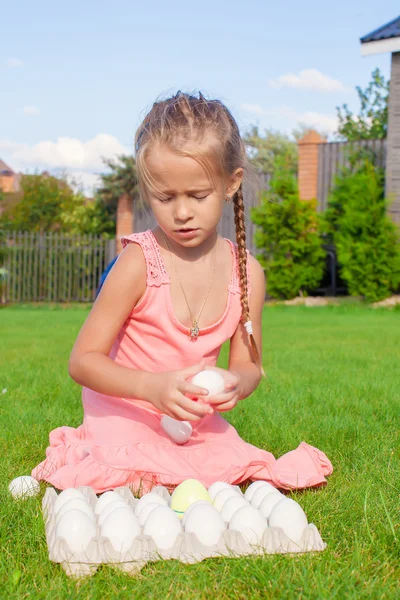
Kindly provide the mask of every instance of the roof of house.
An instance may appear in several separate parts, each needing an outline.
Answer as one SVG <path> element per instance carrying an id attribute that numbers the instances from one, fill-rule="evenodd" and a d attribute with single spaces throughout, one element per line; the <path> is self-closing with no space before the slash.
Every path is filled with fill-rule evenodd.
<path id="1" fill-rule="evenodd" d="M 3 172 L 14 175 L 14 171 L 9 167 L 8 167 L 6 163 L 0 159 L 0 174 Z"/>
<path id="2" fill-rule="evenodd" d="M 370 33 L 360 38 L 361 43 L 365 43 L 387 39 L 396 37 L 400 37 L 400 16 L 386 24 L 382 26 Z"/>

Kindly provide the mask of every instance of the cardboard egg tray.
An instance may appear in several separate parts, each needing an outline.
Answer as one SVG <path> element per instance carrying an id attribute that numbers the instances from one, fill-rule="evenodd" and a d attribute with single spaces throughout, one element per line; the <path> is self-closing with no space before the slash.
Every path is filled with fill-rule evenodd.
<path id="1" fill-rule="evenodd" d="M 54 504 L 59 494 L 52 488 L 48 488 L 43 498 L 42 505 L 50 561 L 61 564 L 67 575 L 77 578 L 93 575 L 100 564 L 108 564 L 134 577 L 148 561 L 175 559 L 187 564 L 191 564 L 213 557 L 235 557 L 279 553 L 300 553 L 324 550 L 326 546 L 315 525 L 309 524 L 303 534 L 300 544 L 296 544 L 287 537 L 281 528 L 267 528 L 259 546 L 250 545 L 241 533 L 228 529 L 224 531 L 218 543 L 212 546 L 205 546 L 194 533 L 184 532 L 179 534 L 173 546 L 167 550 L 158 548 L 151 536 L 143 535 L 136 537 L 130 549 L 125 552 L 116 551 L 108 538 L 100 535 L 99 525 L 97 527 L 98 534 L 92 539 L 84 552 L 72 552 L 64 538 L 56 538 Z M 130 506 L 134 510 L 138 501 L 128 486 L 114 489 Z M 98 498 L 91 487 L 79 487 L 93 509 Z M 150 490 L 159 494 L 169 502 L 170 496 L 167 489 L 160 485 Z"/>

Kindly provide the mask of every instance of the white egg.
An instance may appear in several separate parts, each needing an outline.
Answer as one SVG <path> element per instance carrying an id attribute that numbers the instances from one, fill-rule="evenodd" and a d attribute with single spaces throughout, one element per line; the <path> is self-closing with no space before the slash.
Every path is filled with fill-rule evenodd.
<path id="1" fill-rule="evenodd" d="M 216 371 L 206 369 L 198 373 L 192 378 L 191 383 L 197 386 L 204 388 L 208 390 L 210 397 L 220 393 L 224 390 L 225 386 L 224 379 L 221 374 Z"/>
<path id="2" fill-rule="evenodd" d="M 277 491 L 265 496 L 260 505 L 259 510 L 262 515 L 265 519 L 268 519 L 270 515 L 272 510 L 276 504 L 285 498 L 285 496 Z"/>
<path id="3" fill-rule="evenodd" d="M 237 495 L 227 499 L 223 505 L 221 512 L 221 516 L 226 523 L 229 523 L 233 515 L 237 510 L 243 506 L 248 506 L 249 504 L 244 498 Z"/>
<path id="4" fill-rule="evenodd" d="M 98 498 L 98 499 L 95 505 L 94 511 L 96 515 L 99 515 L 105 507 L 108 504 L 114 501 L 114 500 L 121 499 L 121 496 L 117 493 L 113 491 L 108 491 L 104 493 Z"/>
<path id="5" fill-rule="evenodd" d="M 228 499 L 229 498 L 239 496 L 237 497 L 241 497 L 241 495 L 232 487 L 228 488 L 221 489 L 216 495 L 213 501 L 213 505 L 217 510 L 221 511 L 224 504 Z"/>
<path id="6" fill-rule="evenodd" d="M 225 482 L 220 481 L 216 481 L 218 482 L 214 482 L 208 489 L 208 492 L 211 499 L 211 501 L 213 501 L 216 495 L 220 490 L 225 489 L 231 489 L 231 485 Z"/>
<path id="7" fill-rule="evenodd" d="M 220 513 L 213 507 L 209 504 L 205 503 L 204 505 L 197 504 L 197 506 L 194 506 L 188 515 L 185 522 L 185 532 L 194 533 L 200 541 L 207 546 L 211 546 L 217 543 L 226 527 L 223 519 Z"/>
<path id="8" fill-rule="evenodd" d="M 140 499 L 136 506 L 135 511 L 136 516 L 140 516 L 139 515 L 143 508 L 149 504 L 154 503 L 164 506 L 164 505 L 168 505 L 167 501 L 160 495 L 156 493 L 150 492 L 140 498 Z"/>
<path id="9" fill-rule="evenodd" d="M 229 529 L 232 530 L 241 532 L 242 534 L 249 543 L 253 545 L 259 545 L 263 535 L 268 526 L 266 521 L 257 509 L 250 505 L 239 508 L 236 512 L 235 512 L 229 524 Z"/>
<path id="10" fill-rule="evenodd" d="M 256 481 L 251 484 L 247 489 L 244 495 L 245 499 L 251 502 L 253 496 L 258 489 L 263 486 L 269 486 L 271 489 L 273 486 L 267 482 L 262 480 L 258 481 Z"/>
<path id="11" fill-rule="evenodd" d="M 153 510 L 161 505 L 157 503 L 152 502 L 145 505 L 142 509 L 137 517 L 140 525 L 143 528 L 148 516 Z"/>
<path id="12" fill-rule="evenodd" d="M 64 514 L 69 511 L 73 509 L 77 509 L 85 513 L 91 520 L 95 525 L 95 518 L 94 513 L 91 507 L 86 500 L 84 500 L 81 498 L 72 498 L 65 502 L 57 513 L 56 518 L 56 524 Z"/>
<path id="13" fill-rule="evenodd" d="M 308 524 L 307 518 L 305 513 L 298 503 L 289 498 L 285 498 L 277 503 L 272 510 L 269 519 L 269 527 L 281 527 L 289 539 L 299 544 L 302 536 Z"/>
<path id="14" fill-rule="evenodd" d="M 268 485 L 263 485 L 265 486 L 261 486 L 256 490 L 251 499 L 251 503 L 255 508 L 259 508 L 259 507 L 266 496 L 272 493 L 276 493 L 277 492 L 279 493 L 277 489 L 273 487 Z"/>
<path id="15" fill-rule="evenodd" d="M 131 547 L 134 540 L 137 536 L 141 534 L 141 529 L 137 518 L 131 508 L 127 506 L 125 507 L 118 507 L 109 514 L 101 526 L 100 531 L 101 535 L 108 538 L 116 551 L 123 552 L 127 551 Z"/>
<path id="16" fill-rule="evenodd" d="M 102 525 L 108 516 L 110 514 L 116 509 L 120 507 L 126 507 L 130 508 L 128 504 L 124 501 L 122 497 L 119 499 L 113 500 L 113 501 L 109 503 L 103 508 L 98 517 L 98 522 L 99 526 L 103 526 Z"/>
<path id="17" fill-rule="evenodd" d="M 190 438 L 192 434 L 193 430 L 191 423 L 187 421 L 181 421 L 174 419 L 168 415 L 164 415 L 161 419 L 160 424 L 162 428 L 173 441 L 179 445 L 184 445 Z"/>
<path id="18" fill-rule="evenodd" d="M 186 520 L 191 511 L 195 507 L 199 505 L 205 505 L 210 507 L 211 505 L 210 503 L 204 500 L 199 500 L 190 505 L 186 510 L 183 516 L 182 521 L 182 526 L 185 527 Z"/>
<path id="19" fill-rule="evenodd" d="M 64 538 L 72 552 L 80 552 L 85 551 L 92 538 L 96 536 L 96 528 L 94 524 L 86 514 L 77 509 L 72 509 L 64 514 L 57 523 L 55 532 L 56 538 Z"/>
<path id="20" fill-rule="evenodd" d="M 35 496 L 39 493 L 40 489 L 40 485 L 37 480 L 30 476 L 19 476 L 11 481 L 8 488 L 14 498 L 23 498 L 28 497 Z"/>
<path id="21" fill-rule="evenodd" d="M 172 509 L 167 506 L 160 506 L 150 512 L 144 526 L 143 533 L 145 535 L 151 536 L 159 549 L 170 549 L 174 544 L 178 535 L 182 532 L 181 522 L 179 518 Z"/>
<path id="22" fill-rule="evenodd" d="M 83 493 L 79 490 L 75 488 L 67 488 L 60 493 L 57 498 L 54 505 L 54 513 L 57 514 L 60 509 L 63 505 L 67 501 L 74 498 L 78 498 L 83 499 L 86 503 L 86 499 Z"/>

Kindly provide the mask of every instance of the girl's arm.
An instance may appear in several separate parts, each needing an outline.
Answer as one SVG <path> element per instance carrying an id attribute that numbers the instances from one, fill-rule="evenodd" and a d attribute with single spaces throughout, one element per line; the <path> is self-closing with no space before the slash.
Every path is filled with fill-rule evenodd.
<path id="1" fill-rule="evenodd" d="M 187 381 L 205 367 L 201 363 L 177 371 L 156 373 L 129 368 L 119 365 L 109 357 L 109 353 L 118 334 L 135 306 L 146 290 L 146 263 L 139 244 L 129 244 L 122 252 L 107 278 L 77 338 L 69 360 L 69 374 L 79 384 L 102 394 L 129 399 L 137 398 L 147 401 L 169 416 L 183 420 L 198 420 L 213 411 L 206 403 L 193 402 L 186 394 L 198 396 L 207 395 L 208 391 Z"/>
<path id="2" fill-rule="evenodd" d="M 243 323 L 239 323 L 238 327 L 231 339 L 228 371 L 214 367 L 225 377 L 225 391 L 209 399 L 211 406 L 216 410 L 221 412 L 231 410 L 241 400 L 249 396 L 259 385 L 261 378 L 260 370 L 253 360 L 249 338 Z M 262 313 L 264 304 L 266 284 L 264 271 L 256 259 L 250 255 L 250 272 L 252 287 L 249 304 L 250 319 L 252 323 L 253 332 L 261 362 L 262 360 Z"/>

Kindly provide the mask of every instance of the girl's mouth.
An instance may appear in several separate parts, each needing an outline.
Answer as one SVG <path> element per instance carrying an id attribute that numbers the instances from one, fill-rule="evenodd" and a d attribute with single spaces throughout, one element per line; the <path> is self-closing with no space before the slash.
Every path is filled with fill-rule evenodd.
<path id="1" fill-rule="evenodd" d="M 187 238 L 195 236 L 198 230 L 199 229 L 191 228 L 187 228 L 183 229 L 177 230 L 177 234 L 183 237 Z"/>

